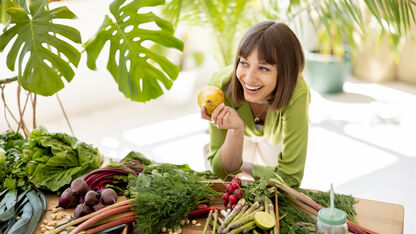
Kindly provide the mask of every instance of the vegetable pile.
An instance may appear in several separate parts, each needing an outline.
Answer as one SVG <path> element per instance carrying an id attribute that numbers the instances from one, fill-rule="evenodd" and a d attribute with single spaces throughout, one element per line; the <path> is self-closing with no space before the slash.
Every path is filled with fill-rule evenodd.
<path id="1" fill-rule="evenodd" d="M 180 226 L 182 220 L 186 218 L 190 211 L 194 209 L 202 202 L 206 202 L 207 198 L 213 196 L 219 196 L 219 193 L 212 189 L 210 185 L 202 182 L 202 178 L 194 174 L 197 174 L 186 165 L 160 164 L 153 164 L 148 166 L 134 179 L 130 181 L 129 186 L 130 194 L 135 194 L 135 199 L 118 202 L 95 212 L 76 219 L 69 223 L 59 227 L 52 233 L 58 233 L 65 230 L 72 230 L 71 234 L 87 231 L 87 233 L 93 233 L 135 221 L 138 231 L 145 233 L 157 233 L 163 229 L 174 229 Z M 203 210 L 207 208 L 213 210 L 207 207 L 202 209 Z"/>
<path id="2" fill-rule="evenodd" d="M 99 210 L 109 205 L 114 204 L 117 200 L 118 196 L 114 190 L 110 188 L 106 188 L 100 191 L 94 191 L 90 189 L 85 181 L 80 178 L 78 178 L 71 182 L 71 186 L 66 189 L 61 195 L 59 199 L 59 207 L 66 208 L 71 208 L 76 207 L 73 217 L 73 220 Z"/>

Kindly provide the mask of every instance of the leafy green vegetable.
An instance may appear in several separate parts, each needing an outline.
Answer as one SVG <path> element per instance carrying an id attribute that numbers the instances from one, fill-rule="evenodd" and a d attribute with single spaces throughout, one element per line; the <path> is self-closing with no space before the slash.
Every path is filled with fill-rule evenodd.
<path id="1" fill-rule="evenodd" d="M 24 157 L 30 159 L 28 165 L 29 179 L 36 187 L 50 190 L 54 192 L 68 184 L 74 179 L 81 176 L 86 173 L 100 167 L 104 158 L 97 149 L 83 142 L 79 142 L 76 138 L 63 133 L 48 133 L 45 128 L 41 127 L 31 132 L 28 145 L 23 152 Z"/>
<path id="2" fill-rule="evenodd" d="M 47 9 L 48 0 L 30 0 L 29 9 L 11 7 L 6 11 L 10 16 L 11 28 L 5 28 L 5 32 L 0 35 L 0 51 L 4 50 L 6 46 L 16 38 L 7 56 L 7 67 L 13 71 L 18 63 L 18 82 L 27 90 L 45 96 L 53 95 L 64 87 L 64 82 L 61 80 L 63 76 L 69 83 L 76 74 L 70 64 L 77 66 L 80 60 L 81 55 L 79 51 L 66 41 L 74 43 L 81 43 L 81 37 L 79 31 L 71 27 L 65 25 L 52 23 L 53 19 L 74 19 L 76 16 L 66 7 L 60 7 L 50 10 Z M 27 63 L 24 63 L 24 57 L 28 57 Z M 49 48 L 52 48 L 59 53 L 52 52 Z M 66 38 L 64 41 L 60 37 Z M 64 56 L 68 60 L 63 60 Z M 59 37 L 55 34 L 59 34 Z"/>
<path id="3" fill-rule="evenodd" d="M 201 183 L 202 178 L 196 176 L 191 174 L 177 166 L 170 164 L 162 164 L 160 165 L 147 167 L 134 181 L 131 181 L 130 186 L 134 187 L 136 195 L 134 203 L 136 204 L 134 210 L 137 215 L 137 219 L 136 223 L 139 231 L 145 233 L 159 233 L 162 227 L 174 228 L 180 225 L 180 221 L 185 218 L 190 211 L 194 209 L 201 199 L 211 196 L 219 196 L 219 194 L 212 189 L 209 184 Z"/>
<path id="4" fill-rule="evenodd" d="M 46 209 L 46 199 L 45 195 L 35 188 L 30 189 L 25 191 L 18 194 L 15 189 L 10 191 L 6 190 L 0 195 L 1 202 L 0 203 L 0 233 L 3 233 L 3 229 L 8 231 L 4 234 L 20 234 L 33 233 L 44 214 Z M 21 219 L 15 219 L 18 215 Z"/>
<path id="5" fill-rule="evenodd" d="M 114 0 L 110 6 L 111 16 L 106 15 L 104 21 L 95 36 L 85 44 L 85 49 L 87 53 L 87 64 L 90 69 L 96 69 L 96 61 L 106 42 L 110 42 L 109 57 L 107 68 L 110 72 L 117 83 L 121 92 L 127 97 L 135 101 L 145 102 L 158 97 L 164 93 L 161 84 L 169 91 L 174 81 L 178 76 L 180 68 L 172 63 L 165 57 L 160 55 L 145 47 L 146 43 L 161 45 L 168 48 L 173 48 L 183 51 L 183 42 L 174 36 L 174 29 L 171 23 L 157 16 L 153 12 L 141 13 L 142 8 L 149 7 L 160 6 L 166 2 L 163 0 L 134 0 L 126 3 L 126 0 Z M 144 24 L 153 24 L 152 30 L 148 29 Z"/>
<path id="6" fill-rule="evenodd" d="M 27 179 L 28 175 L 28 169 L 26 166 L 28 159 L 23 157 L 22 154 L 23 150 L 27 144 L 27 142 L 20 133 L 16 133 L 12 131 L 8 130 L 1 134 L 0 135 L 0 191 L 3 191 L 6 187 L 10 190 L 27 190 L 31 186 Z"/>
<path id="7" fill-rule="evenodd" d="M 168 165 L 171 169 L 175 169 L 180 171 L 183 173 L 190 175 L 192 175 L 203 178 L 204 179 L 218 179 L 218 177 L 211 172 L 213 171 L 206 170 L 208 171 L 203 171 L 201 172 L 195 171 L 187 164 L 178 164 L 180 165 L 174 164 L 170 164 L 166 163 L 162 165 L 164 166 L 162 167 L 168 167 Z M 159 168 L 161 164 L 154 164 L 146 167 L 145 171 L 153 171 L 155 167 L 156 168 Z"/>
<path id="8" fill-rule="evenodd" d="M 132 151 L 124 157 L 121 161 L 122 162 L 128 162 L 134 160 L 138 161 L 139 162 L 144 165 L 149 165 L 153 163 L 152 161 L 146 158 L 143 154 L 139 152 Z"/>

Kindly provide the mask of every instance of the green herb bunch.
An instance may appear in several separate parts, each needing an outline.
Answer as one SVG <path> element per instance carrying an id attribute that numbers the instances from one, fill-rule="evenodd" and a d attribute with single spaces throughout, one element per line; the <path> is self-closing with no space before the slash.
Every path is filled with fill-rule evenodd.
<path id="1" fill-rule="evenodd" d="M 23 191 L 28 189 L 32 185 L 27 181 L 28 174 L 28 170 L 26 166 L 28 159 L 23 157 L 22 153 L 24 148 L 27 144 L 27 142 L 20 133 L 8 130 L 1 134 L 0 135 L 0 191 L 3 191 L 5 189 L 14 190 L 19 189 Z"/>
<path id="2" fill-rule="evenodd" d="M 186 170 L 178 169 L 178 165 L 166 164 L 148 166 L 135 180 L 130 182 L 130 186 L 134 187 L 136 196 L 134 202 L 136 206 L 134 210 L 137 215 L 136 222 L 138 231 L 145 233 L 158 233 L 164 227 L 172 229 L 180 225 L 180 221 L 187 217 L 187 214 L 197 206 L 202 199 L 212 196 L 217 196 L 221 195 L 211 188 L 209 184 L 201 183 L 202 178 L 188 173 Z"/>

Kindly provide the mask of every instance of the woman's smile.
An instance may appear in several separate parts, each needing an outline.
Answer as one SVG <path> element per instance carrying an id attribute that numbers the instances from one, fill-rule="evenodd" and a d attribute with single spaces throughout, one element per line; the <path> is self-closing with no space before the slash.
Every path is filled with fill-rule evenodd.
<path id="1" fill-rule="evenodd" d="M 246 101 L 254 103 L 265 103 L 272 94 L 276 86 L 277 82 L 277 69 L 276 65 L 268 64 L 258 59 L 257 49 L 254 49 L 247 58 L 241 58 L 237 68 L 236 74 L 239 81 L 243 88 L 244 92 L 244 97 Z"/>

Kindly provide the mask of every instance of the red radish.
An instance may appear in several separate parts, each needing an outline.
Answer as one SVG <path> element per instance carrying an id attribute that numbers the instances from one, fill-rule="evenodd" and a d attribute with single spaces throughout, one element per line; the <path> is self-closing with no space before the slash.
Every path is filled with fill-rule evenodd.
<path id="1" fill-rule="evenodd" d="M 229 193 L 224 193 L 222 197 L 223 200 L 228 202 L 229 198 Z"/>
<path id="2" fill-rule="evenodd" d="M 239 186 L 237 183 L 232 182 L 231 185 L 233 189 L 234 190 L 240 187 Z"/>
<path id="3" fill-rule="evenodd" d="M 231 184 L 228 184 L 225 186 L 227 193 L 232 194 L 233 190 L 233 186 L 232 188 Z"/>
<path id="4" fill-rule="evenodd" d="M 228 209 L 231 209 L 232 208 L 232 204 L 229 200 L 229 202 L 227 206 Z"/>
<path id="5" fill-rule="evenodd" d="M 229 202 L 230 201 L 226 200 L 228 201 L 224 200 L 223 203 L 226 208 L 227 206 Z"/>
<path id="6" fill-rule="evenodd" d="M 239 189 L 234 190 L 234 194 L 237 199 L 239 199 L 243 197 L 243 193 L 241 189 L 237 188 Z"/>
<path id="7" fill-rule="evenodd" d="M 229 201 L 233 204 L 237 203 L 237 199 L 235 195 L 230 195 L 229 197 Z"/>
<path id="8" fill-rule="evenodd" d="M 231 183 L 235 183 L 236 184 L 240 187 L 242 184 L 241 180 L 239 178 L 235 177 L 234 177 L 231 182 Z"/>
<path id="9" fill-rule="evenodd" d="M 234 209 L 237 204 L 235 204 L 237 203 L 233 204 L 231 208 Z"/>

